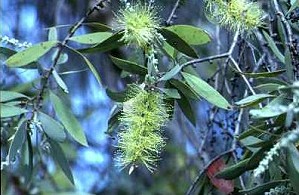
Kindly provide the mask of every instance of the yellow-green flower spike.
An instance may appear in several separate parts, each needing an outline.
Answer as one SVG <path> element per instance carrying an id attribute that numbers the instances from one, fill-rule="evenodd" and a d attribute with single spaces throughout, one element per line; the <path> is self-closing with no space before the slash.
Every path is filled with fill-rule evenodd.
<path id="1" fill-rule="evenodd" d="M 241 29 L 241 31 L 249 31 L 254 29 L 262 25 L 263 23 L 262 21 L 264 14 L 263 10 L 260 7 L 258 3 L 252 2 L 248 0 L 231 0 L 227 1 L 223 0 L 206 0 L 206 11 L 210 18 L 214 19 L 221 25 L 226 26 L 233 30 Z"/>
<path id="2" fill-rule="evenodd" d="M 118 149 L 115 159 L 119 167 L 124 168 L 130 165 L 130 172 L 132 172 L 132 167 L 136 167 L 140 164 L 145 165 L 148 170 L 152 171 L 156 168 L 156 163 L 159 159 L 159 155 L 165 144 L 165 141 L 161 134 L 161 128 L 166 122 L 168 118 L 167 108 L 163 102 L 162 95 L 157 92 L 149 92 L 142 89 L 131 95 L 135 96 L 126 102 L 125 102 L 121 119 L 120 119 L 123 130 L 118 135 Z"/>
<path id="3" fill-rule="evenodd" d="M 119 10 L 119 11 L 116 15 L 116 30 L 123 30 L 124 34 L 122 40 L 127 44 L 135 44 L 143 48 L 146 48 L 148 44 L 160 39 L 161 35 L 157 31 L 160 27 L 159 22 L 160 24 L 160 20 L 157 16 L 156 10 L 152 6 L 135 4 L 137 5 L 130 5 L 124 8 Z"/>

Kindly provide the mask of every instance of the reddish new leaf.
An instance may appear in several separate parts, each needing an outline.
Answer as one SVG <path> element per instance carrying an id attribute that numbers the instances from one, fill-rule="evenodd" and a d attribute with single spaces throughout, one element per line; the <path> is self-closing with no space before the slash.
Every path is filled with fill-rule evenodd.
<path id="1" fill-rule="evenodd" d="M 210 180 L 212 184 L 222 192 L 226 194 L 228 194 L 234 191 L 234 185 L 233 180 L 231 180 L 219 179 L 215 177 L 216 173 L 220 172 L 221 171 L 225 168 L 226 168 L 224 161 L 221 158 L 217 160 L 210 164 L 206 172 L 206 173 Z"/>

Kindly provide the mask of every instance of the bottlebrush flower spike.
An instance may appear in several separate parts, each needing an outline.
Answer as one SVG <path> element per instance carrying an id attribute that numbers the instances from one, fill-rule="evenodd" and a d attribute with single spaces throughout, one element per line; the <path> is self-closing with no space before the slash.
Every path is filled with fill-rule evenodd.
<path id="1" fill-rule="evenodd" d="M 228 1 L 220 0 L 206 0 L 206 11 L 210 18 L 216 20 L 220 25 L 227 26 L 233 30 L 241 29 L 241 31 L 249 31 L 254 29 L 262 25 L 263 23 L 262 21 L 264 14 L 263 10 L 260 7 L 258 3 L 247 0 L 232 0 Z"/>
<path id="2" fill-rule="evenodd" d="M 124 30 L 124 35 L 122 39 L 125 43 L 130 44 L 136 44 L 142 48 L 146 48 L 148 44 L 160 39 L 161 35 L 157 31 L 160 27 L 160 20 L 157 16 L 156 10 L 153 6 L 143 5 L 135 4 L 137 5 L 129 5 L 124 8 L 119 10 L 119 11 L 116 15 L 116 30 Z"/>
<path id="3" fill-rule="evenodd" d="M 144 164 L 148 170 L 152 171 L 156 168 L 156 163 L 159 159 L 159 155 L 165 144 L 165 141 L 161 134 L 161 128 L 166 122 L 168 118 L 167 109 L 162 99 L 162 95 L 157 92 L 149 92 L 141 89 L 137 92 L 135 91 L 131 99 L 124 103 L 122 116 L 120 120 L 123 130 L 118 135 L 118 149 L 115 159 L 119 167 L 124 168 L 131 165 L 130 172 L 132 172 L 132 167 L 136 167 L 140 164 Z"/>

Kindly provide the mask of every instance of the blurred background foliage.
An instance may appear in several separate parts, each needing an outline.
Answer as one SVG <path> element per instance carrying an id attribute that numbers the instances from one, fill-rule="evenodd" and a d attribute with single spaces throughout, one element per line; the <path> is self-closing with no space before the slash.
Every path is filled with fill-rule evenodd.
<path id="1" fill-rule="evenodd" d="M 113 157 L 116 149 L 115 133 L 110 135 L 106 133 L 111 110 L 115 104 L 106 94 L 106 88 L 118 91 L 123 90 L 130 81 L 130 77 L 123 77 L 121 70 L 112 64 L 109 55 L 129 59 L 130 50 L 118 49 L 109 52 L 89 54 L 88 57 L 101 75 L 103 86 L 99 85 L 92 74 L 81 61 L 78 56 L 68 52 L 68 63 L 58 67 L 60 72 L 81 70 L 73 74 L 65 74 L 63 78 L 69 89 L 69 105 L 73 112 L 80 121 L 86 135 L 89 147 L 84 147 L 74 142 L 67 141 L 61 145 L 71 166 L 76 186 L 71 184 L 61 170 L 54 162 L 50 155 L 44 155 L 34 169 L 33 178 L 29 185 L 23 183 L 22 172 L 17 165 L 1 170 L 1 194 L 56 194 L 64 192 L 71 194 L 82 194 L 86 193 L 99 194 L 184 194 L 202 169 L 209 161 L 222 152 L 229 150 L 233 139 L 233 135 L 239 111 L 235 110 L 226 111 L 215 108 L 205 101 L 191 101 L 192 108 L 196 117 L 195 126 L 188 120 L 178 107 L 175 107 L 175 113 L 173 118 L 166 127 L 165 134 L 167 138 L 167 145 L 161 156 L 157 171 L 151 173 L 141 166 L 129 176 L 127 170 L 119 171 L 114 165 Z M 47 39 L 49 27 L 76 23 L 95 2 L 91 0 L 57 0 L 47 1 L 25 0 L 1 0 L 0 36 L 12 37 L 24 42 L 38 43 Z M 203 1 L 194 0 L 182 1 L 176 15 L 175 24 L 187 24 L 201 27 L 210 34 L 212 41 L 206 45 L 200 46 L 196 48 L 201 57 L 218 54 L 228 51 L 234 34 L 210 22 L 205 18 Z M 38 88 L 36 80 L 41 72 L 35 69 L 10 69 L 1 65 L 1 90 L 13 90 L 30 96 L 35 93 Z M 230 71 L 226 76 L 225 82 L 229 83 L 234 91 L 230 94 L 223 90 L 224 85 L 217 87 L 223 95 L 235 101 L 243 98 L 245 85 L 234 71 Z M 111 4 L 98 12 L 93 13 L 87 22 L 99 22 L 105 24 L 112 25 L 113 13 L 117 11 L 119 5 L 118 1 L 112 1 Z M 8 139 L 15 133 L 10 131 L 10 127 L 16 126 L 18 120 L 10 121 L 2 120 L 1 125 L 1 161 L 5 161 L 9 145 Z M 197 73 L 204 79 L 214 84 L 213 76 L 217 70 L 218 65 L 217 61 L 208 61 L 196 67 Z M 242 69 L 248 71 L 253 69 L 249 65 L 254 63 L 252 58 L 248 57 L 250 49 L 241 47 L 246 43 L 241 40 L 238 44 L 238 50 L 236 56 L 242 55 L 239 60 Z M 161 0 L 156 2 L 159 14 L 165 22 L 177 0 Z M 69 28 L 62 28 L 58 30 L 58 39 L 63 39 Z M 91 32 L 95 29 L 84 27 L 76 31 L 77 35 Z M 244 122 L 239 124 L 244 131 L 248 126 L 248 114 L 244 114 Z M 260 65 L 266 70 L 279 68 L 279 62 L 274 65 Z M 274 12 L 270 10 L 267 2 L 262 2 L 263 8 L 274 17 Z M 48 55 L 40 60 L 45 67 L 50 67 Z M 33 142 L 34 148 L 41 147 L 43 152 L 47 153 L 47 146 L 42 144 L 37 145 Z M 2 46 L 17 50 L 21 49 L 3 42 Z M 162 68 L 167 69 L 167 59 L 162 58 Z M 209 186 L 208 191 L 213 194 L 221 194 Z M 237 154 L 239 158 L 242 154 L 242 150 L 238 149 Z M 249 37 L 255 45 L 257 40 Z M 0 56 L 2 61 L 4 56 Z"/>

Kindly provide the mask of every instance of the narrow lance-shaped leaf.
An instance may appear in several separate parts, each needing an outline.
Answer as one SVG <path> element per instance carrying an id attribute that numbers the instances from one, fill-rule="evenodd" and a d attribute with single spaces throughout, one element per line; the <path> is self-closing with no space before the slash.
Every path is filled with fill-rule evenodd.
<path id="1" fill-rule="evenodd" d="M 49 27 L 48 38 L 49 41 L 54 41 L 58 40 L 57 30 L 56 27 L 51 27 L 50 29 Z"/>
<path id="2" fill-rule="evenodd" d="M 293 144 L 290 144 L 287 148 L 287 168 L 289 177 L 292 185 L 297 194 L 299 194 L 299 185 L 298 187 L 299 181 L 299 152 Z"/>
<path id="3" fill-rule="evenodd" d="M 29 97 L 23 94 L 17 92 L 11 91 L 0 91 L 0 102 L 4 102 L 17 99 L 29 99 Z"/>
<path id="4" fill-rule="evenodd" d="M 66 129 L 75 140 L 81 144 L 86 146 L 88 145 L 86 139 L 86 138 L 80 124 L 75 117 L 69 108 L 70 107 L 65 106 L 61 99 L 52 92 L 50 92 L 50 99 L 53 104 L 55 111 L 60 120 Z"/>
<path id="5" fill-rule="evenodd" d="M 198 56 L 194 49 L 187 43 L 175 33 L 165 28 L 162 28 L 160 31 L 160 32 L 165 39 L 166 39 L 167 43 L 179 51 L 188 56 L 195 58 L 199 57 Z"/>
<path id="6" fill-rule="evenodd" d="M 283 63 L 285 63 L 285 58 L 279 50 L 276 45 L 274 41 L 268 34 L 266 31 L 262 31 L 265 37 L 267 42 L 268 42 L 269 46 L 277 58 Z"/>
<path id="7" fill-rule="evenodd" d="M 41 112 L 39 112 L 38 115 L 38 117 L 40 121 L 42 124 L 43 129 L 46 134 L 52 139 L 56 141 L 57 141 L 61 142 L 65 140 L 66 136 L 65 132 L 64 131 L 64 127 L 58 122 L 51 117 Z"/>
<path id="8" fill-rule="evenodd" d="M 67 85 L 65 83 L 59 75 L 55 69 L 52 71 L 52 74 L 57 83 L 62 89 L 65 93 L 69 93 Z"/>
<path id="9" fill-rule="evenodd" d="M 48 140 L 49 142 L 51 147 L 50 152 L 51 150 L 51 155 L 53 158 L 59 165 L 60 166 L 64 173 L 71 182 L 73 185 L 74 183 L 74 181 L 72 173 L 68 163 L 68 161 L 62 149 L 58 143 L 53 140 L 49 139 Z"/>
<path id="10" fill-rule="evenodd" d="M 205 44 L 211 41 L 210 35 L 204 30 L 200 28 L 194 26 L 188 25 L 173 25 L 165 28 L 175 33 L 180 37 L 186 42 L 191 45 L 200 45 Z"/>
<path id="11" fill-rule="evenodd" d="M 196 126 L 196 118 L 194 113 L 192 109 L 192 107 L 188 99 L 182 94 L 180 94 L 181 98 L 176 100 L 179 106 L 184 114 L 193 125 Z"/>
<path id="12" fill-rule="evenodd" d="M 75 49 L 74 49 L 70 47 L 67 47 L 70 49 L 81 56 L 92 72 L 99 84 L 101 85 L 101 79 L 96 69 L 93 65 L 85 56 Z"/>
<path id="13" fill-rule="evenodd" d="M 193 88 L 193 89 L 197 94 L 201 96 L 209 102 L 219 107 L 224 109 L 228 109 L 231 107 L 230 105 L 224 97 L 217 91 L 207 83 L 198 77 L 195 76 L 188 73 L 182 72 L 182 74 L 189 86 Z"/>
<path id="14" fill-rule="evenodd" d="M 175 67 L 174 67 L 169 71 L 164 74 L 159 80 L 160 81 L 164 81 L 168 80 L 172 78 L 178 73 L 179 73 L 182 67 L 179 65 L 175 65 Z"/>
<path id="15" fill-rule="evenodd" d="M 96 52 L 102 52 L 109 51 L 113 49 L 119 48 L 121 46 L 125 45 L 124 41 L 121 40 L 121 39 L 123 36 L 123 32 L 121 31 L 114 34 L 102 42 L 92 47 L 80 49 L 77 51 L 85 53 Z"/>
<path id="16" fill-rule="evenodd" d="M 36 61 L 42 56 L 45 54 L 53 47 L 59 42 L 55 41 L 49 41 L 47 42 L 43 42 L 32 46 L 20 52 L 19 52 L 12 56 L 8 58 L 6 62 L 7 66 L 12 67 L 21 67 L 29 64 L 34 61 Z"/>
<path id="17" fill-rule="evenodd" d="M 13 162 L 14 161 L 17 154 L 21 149 L 24 142 L 25 142 L 26 138 L 26 119 L 24 118 L 22 118 L 18 123 L 17 129 L 15 133 L 11 144 L 9 149 L 8 158 L 9 162 Z"/>
<path id="18" fill-rule="evenodd" d="M 281 70 L 278 70 L 270 72 L 265 72 L 251 73 L 239 72 L 237 73 L 243 74 L 249 77 L 253 78 L 268 77 L 276 77 L 281 74 L 287 71 L 284 69 Z"/>
<path id="19" fill-rule="evenodd" d="M 28 112 L 28 110 L 15 106 L 8 105 L 0 103 L 2 104 L 0 104 L 1 112 L 0 117 L 2 118 L 7 117 L 11 117 L 20 115 L 24 113 Z"/>
<path id="20" fill-rule="evenodd" d="M 119 68 L 128 72 L 136 74 L 145 75 L 147 74 L 147 68 L 138 64 L 137 63 L 122 59 L 111 56 L 110 57 L 111 59 L 114 64 Z"/>
<path id="21" fill-rule="evenodd" d="M 186 97 L 197 100 L 198 99 L 200 99 L 200 96 L 189 86 L 184 82 L 179 80 L 173 79 L 168 80 L 170 81 L 171 85 L 178 89 L 181 93 L 185 95 Z"/>
<path id="22" fill-rule="evenodd" d="M 112 33 L 108 32 L 95 32 L 97 33 L 92 33 L 76 36 L 70 38 L 71 41 L 73 41 L 84 44 L 98 44 L 102 42 L 112 36 Z"/>
<path id="23" fill-rule="evenodd" d="M 241 105 L 246 106 L 258 103 L 262 101 L 267 98 L 275 97 L 274 95 L 266 94 L 254 94 L 256 95 L 252 95 L 245 98 L 239 101 L 235 102 L 236 105 Z"/>

